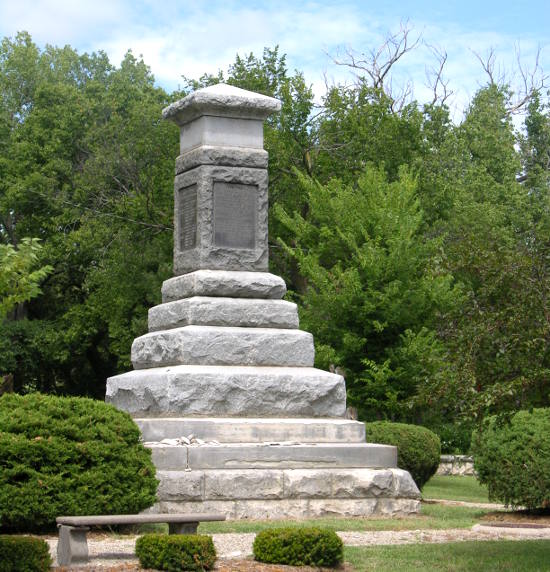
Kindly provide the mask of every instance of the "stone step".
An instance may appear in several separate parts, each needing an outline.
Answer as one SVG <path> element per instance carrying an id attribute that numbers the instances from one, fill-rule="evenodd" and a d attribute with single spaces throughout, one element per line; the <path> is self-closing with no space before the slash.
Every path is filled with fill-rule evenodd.
<path id="1" fill-rule="evenodd" d="M 171 446 L 159 444 L 146 444 L 152 450 L 152 458 L 157 470 L 237 469 L 246 468 L 250 469 L 269 468 L 285 469 L 290 468 L 391 468 L 397 466 L 397 447 L 377 444 L 339 444 L 261 443 L 237 443 L 216 445 L 208 444 L 197 446 Z"/>
<path id="2" fill-rule="evenodd" d="M 240 500 L 303 499 L 323 499 L 398 498 L 420 499 L 420 493 L 416 485 L 408 472 L 398 468 L 376 469 L 343 469 L 312 468 L 306 469 L 202 469 L 187 471 L 157 471 L 160 482 L 157 494 L 158 501 L 187 501 Z"/>
<path id="3" fill-rule="evenodd" d="M 208 270 L 199 270 L 175 277 L 165 281 L 162 286 L 162 302 L 169 302 L 194 296 L 213 296 L 243 298 L 280 299 L 286 294 L 286 286 L 283 279 L 275 275 L 265 272 Z"/>
<path id="4" fill-rule="evenodd" d="M 346 408 L 346 395 L 344 378 L 339 375 L 312 368 L 180 365 L 132 371 L 109 378 L 107 382 L 106 401 L 138 418 L 149 417 L 219 416 L 238 417 L 320 417 L 343 418 Z"/>
<path id="5" fill-rule="evenodd" d="M 161 304 L 149 309 L 148 320 L 150 332 L 175 328 L 190 325 L 263 328 L 297 329 L 299 325 L 298 313 L 296 304 L 281 300 L 234 298 L 194 296 L 189 298 Z"/>
<path id="6" fill-rule="evenodd" d="M 365 443 L 365 427 L 363 423 L 347 419 L 283 418 L 270 419 L 266 418 L 137 418 L 133 419 L 140 428 L 144 441 L 160 441 L 166 438 L 174 439 L 192 434 L 205 441 L 215 440 L 224 443 L 297 441 L 303 443 Z"/>
<path id="7" fill-rule="evenodd" d="M 313 336 L 309 333 L 298 330 L 284 329 L 201 326 L 186 326 L 179 328 L 149 333 L 135 339 L 131 349 L 131 358 L 135 369 L 140 369 L 182 364 L 201 365 L 287 366 L 292 367 L 313 367 L 314 355 Z"/>
<path id="8" fill-rule="evenodd" d="M 152 507 L 151 512 L 168 513 L 220 513 L 225 514 L 227 520 L 257 519 L 273 520 L 336 517 L 404 517 L 420 513 L 420 500 L 407 498 L 379 497 L 368 497 L 348 499 L 308 499 L 270 499 L 252 500 L 246 499 L 230 500 L 184 501 L 161 501 Z"/>

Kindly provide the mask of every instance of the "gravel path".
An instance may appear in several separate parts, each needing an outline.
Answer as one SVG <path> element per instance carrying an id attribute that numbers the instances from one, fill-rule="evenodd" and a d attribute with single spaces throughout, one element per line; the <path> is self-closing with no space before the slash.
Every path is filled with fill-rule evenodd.
<path id="1" fill-rule="evenodd" d="M 503 528 L 480 525 L 476 525 L 469 529 L 423 530 L 342 532 L 338 533 L 345 545 L 354 546 L 386 545 L 424 543 L 440 543 L 462 541 L 545 539 L 550 539 L 550 528 L 527 529 L 523 528 Z M 78 569 L 106 569 L 114 564 L 135 563 L 134 549 L 136 537 L 122 538 L 104 537 L 96 539 L 92 537 L 88 541 L 90 557 L 93 559 L 89 565 Z M 255 533 L 238 534 L 234 533 L 213 534 L 214 543 L 219 557 L 224 558 L 243 558 L 252 554 L 252 545 Z M 47 538 L 52 556 L 55 560 L 57 544 L 57 538 Z"/>

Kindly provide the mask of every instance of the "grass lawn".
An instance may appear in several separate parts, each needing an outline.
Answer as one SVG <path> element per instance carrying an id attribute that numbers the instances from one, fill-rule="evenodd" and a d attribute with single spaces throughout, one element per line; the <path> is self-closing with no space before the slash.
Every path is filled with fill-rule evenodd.
<path id="1" fill-rule="evenodd" d="M 267 528 L 313 526 L 323 529 L 338 531 L 408 530 L 427 529 L 468 528 L 479 522 L 480 518 L 489 511 L 470 507 L 423 504 L 420 516 L 401 518 L 329 518 L 275 521 L 242 521 L 210 522 L 200 523 L 198 531 L 203 534 L 258 532 Z"/>
<path id="2" fill-rule="evenodd" d="M 433 476 L 425 485 L 422 492 L 423 497 L 429 499 L 442 499 L 485 503 L 489 503 L 487 487 L 479 484 L 476 478 L 472 476 Z"/>
<path id="3" fill-rule="evenodd" d="M 387 572 L 393 571 L 405 572 L 429 572 L 434 571 L 463 572 L 480 571 L 487 572 L 500 571 L 529 572 L 550 570 L 550 540 L 538 540 L 534 541 L 494 541 L 466 542 L 443 544 L 427 544 L 369 547 L 345 547 L 344 560 L 353 565 L 356 572 L 368 571 Z"/>

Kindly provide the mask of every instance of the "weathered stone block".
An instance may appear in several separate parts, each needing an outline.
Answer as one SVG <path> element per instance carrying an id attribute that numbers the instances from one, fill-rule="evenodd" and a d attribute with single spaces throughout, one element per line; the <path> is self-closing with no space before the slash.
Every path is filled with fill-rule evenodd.
<path id="1" fill-rule="evenodd" d="M 239 166 L 262 169 L 266 169 L 268 165 L 268 154 L 264 149 L 243 148 L 220 146 L 203 145 L 186 152 L 176 158 L 176 175 L 201 165 Z"/>
<path id="2" fill-rule="evenodd" d="M 341 376 L 312 368 L 193 366 L 188 365 L 132 371 L 107 379 L 106 401 L 136 417 L 209 415 L 214 416 L 316 417 L 343 417 L 346 409 L 345 381 Z"/>
<path id="3" fill-rule="evenodd" d="M 253 470 L 232 470 L 210 471 L 205 471 L 205 500 L 215 500 L 219 499 L 232 500 L 240 499 L 244 497 L 252 499 L 277 499 L 283 497 L 283 475 L 281 471 L 277 471 L 258 469 Z"/>
<path id="4" fill-rule="evenodd" d="M 339 498 L 357 498 L 387 496 L 392 494 L 394 489 L 393 485 L 394 477 L 392 470 L 377 470 L 358 469 L 333 474 L 332 496 Z"/>
<path id="5" fill-rule="evenodd" d="M 286 286 L 282 278 L 266 272 L 233 271 L 215 270 L 206 270 L 202 269 L 166 280 L 162 286 L 162 302 L 169 302 L 194 296 L 245 298 L 280 299 L 286 294 Z"/>
<path id="6" fill-rule="evenodd" d="M 314 357 L 313 336 L 309 333 L 298 330 L 286 330 L 262 328 L 243 328 L 203 326 L 187 326 L 180 328 L 150 333 L 135 339 L 132 345 L 131 358 L 135 369 L 140 369 L 182 364 L 211 365 L 231 365 L 309 367 L 313 365 Z"/>
<path id="7" fill-rule="evenodd" d="M 204 474 L 202 471 L 157 471 L 157 477 L 160 481 L 157 493 L 157 499 L 165 501 L 175 500 L 182 501 L 191 501 L 195 500 L 199 501 L 203 500 Z"/>
<path id="8" fill-rule="evenodd" d="M 299 321 L 296 304 L 281 300 L 267 300 L 213 297 L 201 297 L 197 296 L 155 306 L 149 310 L 149 331 L 158 331 L 192 325 L 238 327 L 297 329 Z"/>
<path id="9" fill-rule="evenodd" d="M 285 498 L 330 498 L 332 486 L 332 471 L 322 470 L 302 469 L 284 470 L 284 494 Z"/>

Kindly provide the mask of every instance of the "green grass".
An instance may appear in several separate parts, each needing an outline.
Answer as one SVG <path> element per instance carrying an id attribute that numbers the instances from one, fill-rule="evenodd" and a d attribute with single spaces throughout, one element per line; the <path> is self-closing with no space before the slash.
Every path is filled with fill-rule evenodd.
<path id="1" fill-rule="evenodd" d="M 313 526 L 328 530 L 341 531 L 413 530 L 422 529 L 469 528 L 479 522 L 480 518 L 489 511 L 469 507 L 423 504 L 420 516 L 401 518 L 329 518 L 275 521 L 248 521 L 206 522 L 199 525 L 199 533 L 205 534 L 258 532 L 266 529 L 278 527 L 292 527 Z"/>
<path id="2" fill-rule="evenodd" d="M 426 544 L 370 547 L 345 547 L 344 556 L 345 561 L 353 565 L 356 572 L 368 571 L 385 572 L 397 571 L 402 572 L 469 572 L 473 571 L 494 572 L 530 572 L 550 570 L 550 540 L 537 540 L 533 541 L 488 541 L 439 544 Z"/>
<path id="3" fill-rule="evenodd" d="M 476 478 L 472 476 L 433 476 L 425 485 L 422 492 L 424 498 L 431 499 L 442 499 L 485 503 L 489 503 L 487 487 L 479 484 Z"/>

